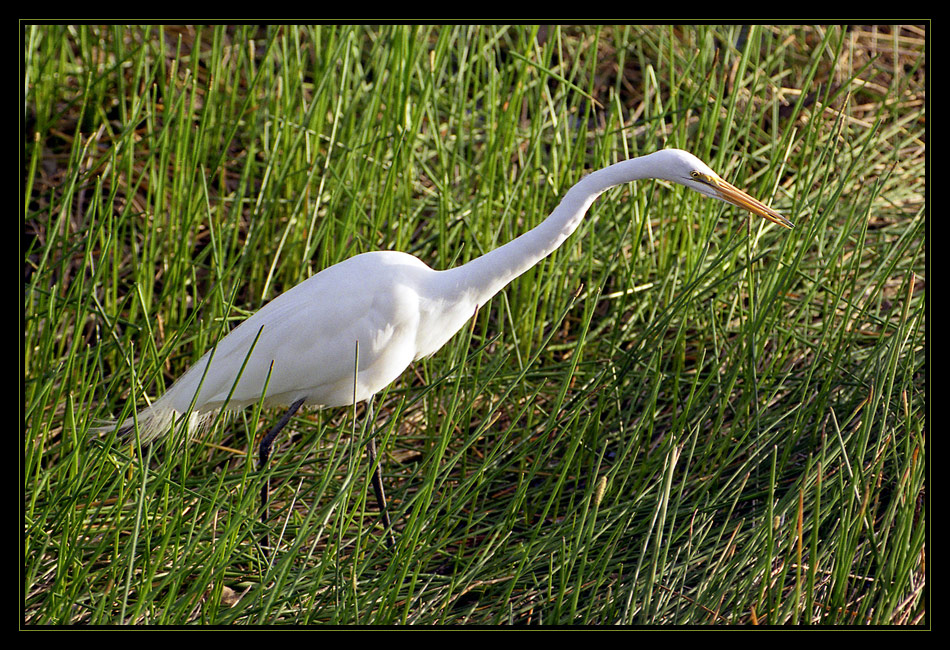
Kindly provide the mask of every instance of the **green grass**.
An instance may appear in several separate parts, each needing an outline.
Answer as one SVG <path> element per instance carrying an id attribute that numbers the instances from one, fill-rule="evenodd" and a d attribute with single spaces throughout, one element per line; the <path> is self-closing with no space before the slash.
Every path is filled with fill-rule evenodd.
<path id="1" fill-rule="evenodd" d="M 929 625 L 925 553 L 927 536 L 925 179 L 926 69 L 924 30 L 910 27 L 423 27 L 121 27 L 24 25 L 23 274 L 22 624 L 720 624 Z M 414 366 L 376 400 L 384 478 L 397 530 L 397 548 L 385 548 L 369 483 L 363 407 L 301 413 L 276 448 L 272 465 L 273 503 L 267 529 L 259 522 L 253 440 L 281 414 L 253 408 L 184 445 L 178 437 L 142 449 L 92 429 L 153 399 L 237 322 L 312 273 L 362 251 L 397 248 L 441 269 L 467 261 L 538 224 L 585 172 L 663 147 L 688 148 L 730 181 L 777 208 L 797 224 L 789 232 L 665 182 L 642 182 L 607 192 L 565 246 L 494 298 L 441 352 Z M 266 531 L 279 548 L 266 558 L 258 545 Z"/>

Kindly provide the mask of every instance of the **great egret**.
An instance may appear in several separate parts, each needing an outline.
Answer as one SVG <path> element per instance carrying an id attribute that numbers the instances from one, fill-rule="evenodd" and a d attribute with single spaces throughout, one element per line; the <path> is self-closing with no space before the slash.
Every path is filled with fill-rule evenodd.
<path id="1" fill-rule="evenodd" d="M 679 183 L 705 196 L 731 203 L 788 229 L 794 226 L 788 219 L 725 181 L 700 160 L 686 151 L 667 149 L 596 170 L 572 186 L 556 209 L 541 224 L 510 242 L 459 267 L 437 272 L 412 255 L 391 250 L 362 253 L 321 271 L 269 302 L 228 334 L 150 406 L 137 414 L 140 440 L 147 442 L 167 432 L 187 414 L 189 430 L 200 426 L 222 409 L 236 411 L 263 400 L 265 406 L 290 407 L 286 414 L 261 442 L 259 466 L 263 472 L 274 437 L 301 406 L 336 407 L 367 400 L 396 379 L 412 362 L 435 353 L 497 292 L 559 247 L 575 231 L 594 200 L 607 189 L 628 182 L 653 178 Z M 368 447 L 374 467 L 373 482 L 383 521 L 392 539 L 372 436 Z M 133 426 L 132 417 L 121 424 L 125 430 Z M 261 497 L 266 505 L 266 484 Z"/>

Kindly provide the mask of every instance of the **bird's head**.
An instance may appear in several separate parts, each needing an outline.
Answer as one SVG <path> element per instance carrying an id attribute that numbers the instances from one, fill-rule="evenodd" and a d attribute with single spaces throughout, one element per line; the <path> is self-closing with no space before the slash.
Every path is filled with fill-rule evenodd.
<path id="1" fill-rule="evenodd" d="M 674 149 L 666 149 L 651 155 L 656 156 L 662 155 L 661 163 L 663 171 L 662 178 L 683 185 L 708 197 L 723 201 L 749 211 L 772 222 L 787 228 L 793 228 L 794 224 L 785 217 L 743 191 L 723 180 L 707 165 L 695 156 L 685 151 Z"/>

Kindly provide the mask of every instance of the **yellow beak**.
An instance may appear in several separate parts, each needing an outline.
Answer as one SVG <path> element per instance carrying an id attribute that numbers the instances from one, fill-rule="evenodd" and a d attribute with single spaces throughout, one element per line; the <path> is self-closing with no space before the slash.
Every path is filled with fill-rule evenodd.
<path id="1" fill-rule="evenodd" d="M 794 224 L 788 219 L 738 188 L 717 177 L 711 178 L 706 177 L 706 181 L 716 192 L 722 200 L 751 212 L 772 222 L 789 229 L 794 228 Z"/>

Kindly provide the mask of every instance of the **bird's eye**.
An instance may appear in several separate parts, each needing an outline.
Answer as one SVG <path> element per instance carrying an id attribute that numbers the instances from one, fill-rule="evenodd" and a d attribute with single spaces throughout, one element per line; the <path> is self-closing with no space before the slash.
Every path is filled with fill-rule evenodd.
<path id="1" fill-rule="evenodd" d="M 701 179 L 702 175 L 699 171 L 695 170 L 694 170 L 690 172 L 691 177 L 695 179 Z"/>

